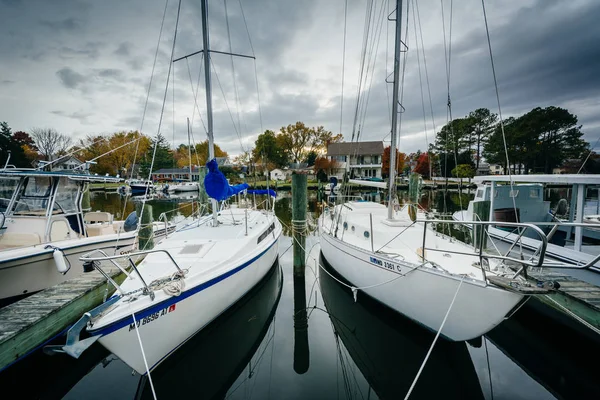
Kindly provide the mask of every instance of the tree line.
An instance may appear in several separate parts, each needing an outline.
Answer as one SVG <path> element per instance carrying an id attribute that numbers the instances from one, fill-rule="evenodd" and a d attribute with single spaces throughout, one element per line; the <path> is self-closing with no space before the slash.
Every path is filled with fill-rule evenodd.
<path id="1" fill-rule="evenodd" d="M 509 118 L 500 123 L 498 116 L 485 108 L 476 109 L 464 117 L 454 119 L 442 127 L 427 152 L 403 153 L 397 152 L 397 173 L 417 172 L 429 179 L 430 175 L 440 176 L 471 177 L 483 162 L 501 165 L 506 171 L 509 166 L 514 173 L 551 173 L 555 167 L 568 166 L 586 173 L 600 173 L 600 156 L 590 150 L 590 144 L 585 141 L 577 117 L 564 108 L 550 106 L 545 108 L 538 107 L 520 116 Z M 165 168 L 186 168 L 192 165 L 203 166 L 208 160 L 208 140 L 191 146 L 182 143 L 173 149 L 160 133 L 157 138 L 151 138 L 137 131 L 122 131 L 107 135 L 89 135 L 75 142 L 71 137 L 49 128 L 33 128 L 29 133 L 21 131 L 13 132 L 5 121 L 0 126 L 0 165 L 4 166 L 9 150 L 11 155 L 10 164 L 20 167 L 30 167 L 38 161 L 52 161 L 72 155 L 82 161 L 94 161 L 89 170 L 95 173 L 117 175 L 125 177 L 147 177 L 150 172 Z M 326 153 L 328 144 L 343 141 L 342 134 L 334 134 L 322 126 L 310 127 L 301 121 L 280 128 L 278 132 L 269 129 L 258 135 L 255 146 L 231 160 L 236 165 L 271 170 L 285 167 L 292 163 L 304 163 L 326 179 L 336 166 L 336 162 L 328 159 Z M 383 175 L 387 176 L 389 169 L 389 146 L 382 155 Z M 227 153 L 215 144 L 215 156 L 228 157 Z"/>
<path id="2" fill-rule="evenodd" d="M 136 131 L 122 131 L 107 135 L 90 135 L 75 141 L 69 136 L 50 128 L 34 128 L 28 133 L 21 131 L 13 133 L 6 122 L 1 122 L 0 127 L 0 161 L 4 167 L 9 150 L 11 155 L 10 164 L 19 167 L 33 167 L 41 161 L 55 161 L 56 165 L 72 156 L 82 161 L 90 162 L 90 171 L 94 173 L 116 175 L 124 177 L 148 177 L 150 172 L 165 168 L 187 168 L 191 165 L 204 166 L 208 160 L 208 140 L 191 146 L 181 143 L 173 149 L 161 133 L 155 139 Z M 278 133 L 268 130 L 258 136 L 254 148 L 241 154 L 233 159 L 233 163 L 242 166 L 254 165 L 261 169 L 283 168 L 293 162 L 322 167 L 329 161 L 324 157 L 328 143 L 341 141 L 344 136 L 333 134 L 322 126 L 308 127 L 302 121 L 282 127 Z M 214 144 L 215 157 L 228 157 L 227 152 L 223 151 L 218 144 Z"/>
<path id="3" fill-rule="evenodd" d="M 550 106 L 545 108 L 537 107 L 520 116 L 507 118 L 501 124 L 498 115 L 485 108 L 480 108 L 461 118 L 457 118 L 444 125 L 436 135 L 435 143 L 430 144 L 428 158 L 433 166 L 434 174 L 444 177 L 450 176 L 463 177 L 473 176 L 484 160 L 490 164 L 499 164 L 506 172 L 510 167 L 511 173 L 538 173 L 551 174 L 555 168 L 578 164 L 587 159 L 586 164 L 577 166 L 582 168 L 582 172 L 591 173 L 600 173 L 600 166 L 597 155 L 591 151 L 590 144 L 583 139 L 582 126 L 578 124 L 577 116 L 560 107 Z"/>

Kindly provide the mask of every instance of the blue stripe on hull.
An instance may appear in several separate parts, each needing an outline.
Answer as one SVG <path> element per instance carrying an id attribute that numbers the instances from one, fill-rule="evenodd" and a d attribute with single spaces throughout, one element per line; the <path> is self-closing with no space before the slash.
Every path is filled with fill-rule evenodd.
<path id="1" fill-rule="evenodd" d="M 183 292 L 180 296 L 171 297 L 146 309 L 142 310 L 135 314 L 137 319 L 140 320 L 152 314 L 169 306 L 177 303 L 193 295 L 218 283 L 244 269 L 263 256 L 266 252 L 270 250 L 277 241 L 276 239 L 270 246 L 261 253 L 255 257 L 241 265 L 219 276 Z M 88 331 L 90 335 L 97 336 L 105 336 L 118 330 L 135 322 L 132 316 L 128 314 L 128 316 L 120 320 L 114 322 L 101 329 Z"/>

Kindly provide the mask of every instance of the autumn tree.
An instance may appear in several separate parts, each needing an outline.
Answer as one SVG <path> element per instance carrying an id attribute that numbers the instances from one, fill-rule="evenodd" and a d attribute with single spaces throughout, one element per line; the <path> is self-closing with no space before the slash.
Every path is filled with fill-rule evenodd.
<path id="1" fill-rule="evenodd" d="M 295 124 L 282 127 L 278 136 L 282 138 L 277 142 L 290 153 L 290 159 L 297 163 L 305 159 L 308 153 L 312 151 L 318 154 L 323 154 L 327 149 L 329 143 L 339 142 L 343 140 L 343 134 L 333 135 L 332 132 L 325 130 L 323 126 L 309 128 L 302 122 L 296 122 Z"/>
<path id="2" fill-rule="evenodd" d="M 209 144 L 208 139 L 202 142 L 195 145 L 195 149 L 198 159 L 199 165 L 204 166 L 209 160 Z M 228 157 L 228 154 L 220 148 L 218 144 L 214 143 L 214 157 Z"/>
<path id="3" fill-rule="evenodd" d="M 334 169 L 339 168 L 339 163 L 335 160 L 331 160 L 326 157 L 316 157 L 313 167 L 314 172 L 318 175 L 321 170 L 325 175 L 324 181 L 327 181 L 327 176 L 332 175 Z"/>
<path id="4" fill-rule="evenodd" d="M 389 177 L 390 163 L 390 156 L 391 146 L 386 146 L 384 150 L 382 157 L 382 177 L 386 178 Z M 404 170 L 407 158 L 407 154 L 399 152 L 396 148 L 396 173 L 401 174 Z"/>
<path id="5" fill-rule="evenodd" d="M 418 156 L 418 157 L 416 166 L 414 170 L 414 172 L 418 173 L 427 179 L 429 179 L 431 174 L 430 173 L 430 165 L 429 154 L 427 153 L 423 153 Z"/>

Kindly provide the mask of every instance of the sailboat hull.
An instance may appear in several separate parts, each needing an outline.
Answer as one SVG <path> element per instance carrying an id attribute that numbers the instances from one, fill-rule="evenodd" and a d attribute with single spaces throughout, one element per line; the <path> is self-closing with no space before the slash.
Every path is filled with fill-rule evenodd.
<path id="1" fill-rule="evenodd" d="M 231 306 L 261 281 L 276 261 L 278 254 L 278 239 L 281 227 L 278 233 L 274 235 L 269 246 L 259 254 L 244 263 L 233 266 L 226 272 L 209 280 L 188 288 L 178 296 L 171 296 L 136 313 L 135 324 L 130 315 L 119 321 L 98 329 L 88 329 L 91 335 L 100 336 L 99 342 L 128 365 L 142 375 L 153 369 L 164 359 Z M 141 345 L 136 332 L 136 324 L 141 340 Z M 145 356 L 147 367 L 143 360 Z"/>
<path id="2" fill-rule="evenodd" d="M 324 233 L 321 237 L 321 249 L 324 257 L 335 270 L 354 286 L 360 289 L 359 294 L 363 292 L 433 331 L 438 331 L 461 282 L 460 278 L 452 277 L 429 268 L 421 268 L 408 272 L 403 265 L 403 276 L 398 272 L 377 265 L 372 262 L 373 253 L 357 247 Z M 441 333 L 446 338 L 453 341 L 464 341 L 478 337 L 486 333 L 502 322 L 524 299 L 523 295 L 507 291 L 470 280 L 464 280 Z M 398 262 L 377 253 L 377 259 L 394 265 Z"/>

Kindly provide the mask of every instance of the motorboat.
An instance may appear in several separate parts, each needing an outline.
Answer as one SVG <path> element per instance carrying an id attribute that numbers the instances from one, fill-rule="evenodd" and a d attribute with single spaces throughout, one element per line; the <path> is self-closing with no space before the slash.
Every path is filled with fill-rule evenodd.
<path id="1" fill-rule="evenodd" d="M 115 221 L 112 214 L 101 210 L 83 211 L 82 200 L 90 183 L 103 182 L 119 182 L 121 178 L 102 176 L 71 170 L 46 171 L 35 169 L 3 168 L 0 172 L 0 188 L 1 194 L 0 207 L 0 301 L 5 305 L 36 292 L 83 274 L 79 257 L 93 250 L 101 250 L 110 255 L 124 254 L 137 248 L 138 234 L 137 218 L 134 212 L 125 220 Z"/>
<path id="2" fill-rule="evenodd" d="M 600 232 L 595 213 L 586 215 L 586 211 L 597 209 L 585 196 L 588 189 L 600 187 L 600 175 L 588 174 L 566 175 L 550 175 L 520 175 L 504 176 L 500 175 L 478 176 L 473 179 L 477 186 L 474 198 L 470 201 L 467 209 L 453 213 L 452 218 L 456 221 L 486 220 L 493 223 L 487 227 L 487 235 L 491 241 L 489 247 L 504 251 L 511 247 L 528 255 L 533 254 L 540 244 L 539 237 L 530 231 L 521 232 L 517 228 L 497 225 L 492 222 L 519 222 L 537 225 L 545 234 L 549 242 L 546 249 L 547 266 L 554 268 L 558 271 L 595 285 L 600 285 L 600 264 L 597 258 L 600 254 L 599 238 Z M 561 185 L 568 187 L 571 194 L 570 202 L 565 199 L 559 200 L 555 208 L 551 210 L 550 201 L 544 199 L 544 191 L 547 184 Z M 548 264 L 552 260 L 565 264 L 565 268 Z M 512 246 L 518 238 L 519 246 Z M 588 264 L 590 268 L 579 268 Z M 479 216 L 477 212 L 486 214 Z"/>
<path id="3" fill-rule="evenodd" d="M 146 195 L 154 192 L 155 188 L 154 184 L 151 180 L 137 179 L 130 179 L 125 182 L 130 188 L 130 194 L 133 196 Z"/>

